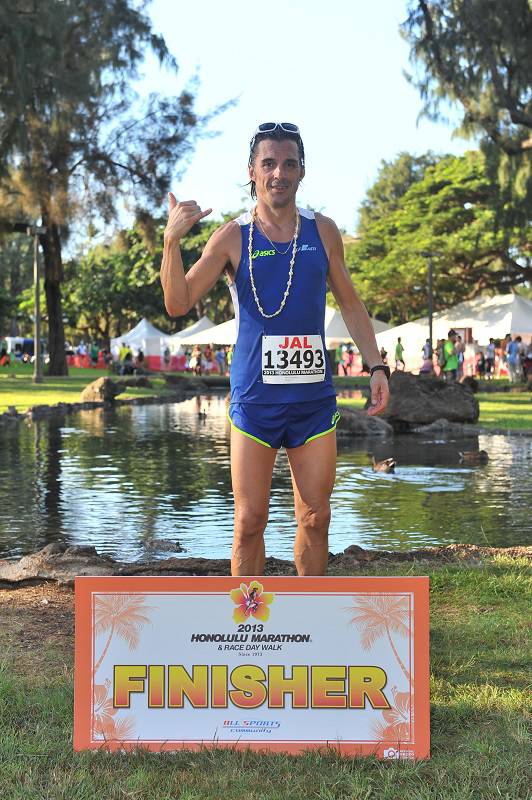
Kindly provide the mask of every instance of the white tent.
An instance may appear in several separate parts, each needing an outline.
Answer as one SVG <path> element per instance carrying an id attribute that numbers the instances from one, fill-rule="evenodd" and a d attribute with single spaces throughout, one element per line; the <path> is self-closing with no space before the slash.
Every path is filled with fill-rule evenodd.
<path id="1" fill-rule="evenodd" d="M 342 343 L 346 343 L 353 342 L 342 316 L 340 312 L 331 307 L 326 307 L 325 318 L 325 329 L 326 345 L 328 349 L 335 347 Z M 376 334 L 391 327 L 379 319 L 371 318 L 373 328 Z"/>
<path id="2" fill-rule="evenodd" d="M 181 344 L 192 345 L 220 344 L 227 345 L 235 344 L 237 332 L 235 317 L 219 325 L 181 339 Z M 342 342 L 351 342 L 352 340 L 339 311 L 327 306 L 325 314 L 325 335 L 327 348 L 331 348 Z M 372 320 L 375 332 L 387 329 L 389 326 L 379 320 Z"/>
<path id="3" fill-rule="evenodd" d="M 513 294 L 490 297 L 481 296 L 472 300 L 461 303 L 447 310 L 433 315 L 433 346 L 437 339 L 446 338 L 449 329 L 454 328 L 459 333 L 471 328 L 473 340 L 481 346 L 487 345 L 490 337 L 502 340 L 507 334 L 527 336 L 532 335 L 532 301 Z M 393 363 L 397 338 L 401 337 L 407 369 L 418 369 L 421 363 L 421 350 L 429 334 L 428 318 L 424 317 L 377 334 L 377 344 L 388 352 L 389 362 Z"/>
<path id="4" fill-rule="evenodd" d="M 177 353 L 180 349 L 184 338 L 213 328 L 215 325 L 207 316 L 203 316 L 201 319 L 184 329 L 167 337 L 169 349 L 173 353 Z"/>
<path id="5" fill-rule="evenodd" d="M 205 345 L 209 344 L 224 345 L 234 345 L 236 341 L 236 325 L 235 318 L 220 324 L 181 338 L 181 344 L 186 345 Z"/>
<path id="6" fill-rule="evenodd" d="M 151 324 L 147 319 L 143 318 L 136 326 L 125 334 L 111 339 L 111 352 L 114 358 L 118 358 L 120 348 L 123 342 L 130 347 L 135 356 L 139 349 L 143 351 L 148 367 L 154 369 L 159 369 L 163 361 L 163 354 L 168 345 L 169 336 Z"/>

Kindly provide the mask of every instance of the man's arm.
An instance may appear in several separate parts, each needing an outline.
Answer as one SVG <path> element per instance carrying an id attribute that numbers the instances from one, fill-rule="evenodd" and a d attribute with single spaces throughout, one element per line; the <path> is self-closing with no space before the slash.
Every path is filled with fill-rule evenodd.
<path id="1" fill-rule="evenodd" d="M 337 227 L 332 220 L 317 213 L 316 218 L 319 232 L 329 260 L 328 283 L 337 302 L 349 332 L 356 344 L 364 361 L 370 368 L 383 363 L 377 344 L 371 320 L 353 285 L 344 261 L 343 241 Z M 388 380 L 381 370 L 375 372 L 371 380 L 371 406 L 367 414 L 374 415 L 385 412 L 389 397 Z"/>
<path id="2" fill-rule="evenodd" d="M 237 238 L 234 222 L 227 223 L 215 231 L 208 241 L 200 258 L 185 275 L 180 249 L 180 241 L 197 221 L 211 213 L 211 209 L 202 212 L 194 200 L 177 203 L 173 194 L 169 194 L 170 206 L 168 222 L 164 234 L 164 245 L 160 276 L 166 310 L 170 316 L 183 316 L 212 288 L 229 262 L 234 263 Z"/>

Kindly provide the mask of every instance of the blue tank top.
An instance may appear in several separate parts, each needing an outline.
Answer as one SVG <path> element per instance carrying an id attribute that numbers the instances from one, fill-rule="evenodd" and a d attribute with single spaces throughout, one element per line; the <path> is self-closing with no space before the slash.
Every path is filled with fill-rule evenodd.
<path id="1" fill-rule="evenodd" d="M 259 403 L 296 403 L 321 399 L 335 394 L 325 342 L 324 329 L 328 260 L 317 227 L 313 211 L 298 208 L 300 215 L 300 229 L 290 291 L 283 309 L 279 315 L 269 319 L 262 316 L 256 304 L 250 280 L 248 244 L 251 216 L 248 211 L 236 220 L 241 227 L 242 246 L 241 257 L 234 282 L 229 285 L 234 305 L 237 329 L 237 338 L 230 372 L 231 402 Z M 265 312 L 271 314 L 279 308 L 287 285 L 292 249 L 288 244 L 275 243 L 278 250 L 289 250 L 284 254 L 277 253 L 255 223 L 253 230 L 252 256 L 254 281 L 259 301 Z M 313 371 L 324 375 L 314 382 L 297 382 L 269 383 L 267 366 L 274 367 L 272 374 L 282 372 L 278 367 L 287 367 L 284 372 L 293 375 L 309 364 L 322 369 Z M 315 348 L 313 354 L 306 352 L 318 343 L 322 346 L 323 362 Z M 287 356 L 281 351 L 286 347 Z"/>

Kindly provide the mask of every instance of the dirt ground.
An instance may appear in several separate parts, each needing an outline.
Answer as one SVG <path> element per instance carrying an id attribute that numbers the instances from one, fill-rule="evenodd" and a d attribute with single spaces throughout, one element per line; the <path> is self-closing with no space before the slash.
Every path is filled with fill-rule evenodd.
<path id="1" fill-rule="evenodd" d="M 24 673 L 33 671 L 37 668 L 48 667 L 52 660 L 60 670 L 73 667 L 74 639 L 74 592 L 71 588 L 59 586 L 51 581 L 39 585 L 8 589 L 0 589 L 0 658 L 5 659 L 14 664 Z"/>

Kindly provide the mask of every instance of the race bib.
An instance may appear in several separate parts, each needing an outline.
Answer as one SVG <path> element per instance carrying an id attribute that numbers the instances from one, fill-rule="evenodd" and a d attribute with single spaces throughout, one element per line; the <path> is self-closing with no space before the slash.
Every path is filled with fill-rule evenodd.
<path id="1" fill-rule="evenodd" d="M 283 384 L 321 382 L 325 380 L 325 358 L 322 339 L 318 333 L 310 335 L 287 336 L 279 335 L 275 336 L 267 335 L 262 336 L 262 383 Z"/>

